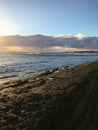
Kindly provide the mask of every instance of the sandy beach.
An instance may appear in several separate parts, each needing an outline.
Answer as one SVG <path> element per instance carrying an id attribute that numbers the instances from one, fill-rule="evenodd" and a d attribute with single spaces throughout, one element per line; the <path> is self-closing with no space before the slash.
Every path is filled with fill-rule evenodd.
<path id="1" fill-rule="evenodd" d="M 82 64 L 74 67 L 59 69 L 60 70 L 55 70 L 51 72 L 46 72 L 32 78 L 14 81 L 11 81 L 0 85 L 0 130 L 98 130 L 98 63 L 97 61 L 95 62 Z"/>

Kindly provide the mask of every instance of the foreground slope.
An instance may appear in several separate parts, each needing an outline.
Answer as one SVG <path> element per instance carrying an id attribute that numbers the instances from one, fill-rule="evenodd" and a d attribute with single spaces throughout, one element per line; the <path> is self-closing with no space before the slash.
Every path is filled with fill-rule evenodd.
<path id="1" fill-rule="evenodd" d="M 45 73 L 38 76 L 34 78 L 32 78 L 25 80 L 11 81 L 11 82 L 0 85 L 0 130 L 55 130 L 98 130 L 98 62 L 95 62 L 91 63 L 87 63 L 74 67 L 68 69 L 64 69 L 59 71 L 55 71 L 51 73 Z"/>

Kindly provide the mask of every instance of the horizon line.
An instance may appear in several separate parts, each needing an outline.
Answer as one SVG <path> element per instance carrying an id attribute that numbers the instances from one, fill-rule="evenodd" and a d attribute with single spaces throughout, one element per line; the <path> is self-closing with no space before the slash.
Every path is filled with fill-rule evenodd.
<path id="1" fill-rule="evenodd" d="M 37 35 L 45 36 L 49 36 L 60 37 L 64 36 L 77 37 L 79 35 L 83 35 L 85 37 L 98 37 L 98 34 L 94 35 L 85 35 L 81 33 L 75 34 L 63 34 L 65 33 L 59 34 L 46 34 L 40 33 L 37 33 L 33 34 L 27 34 L 29 35 L 21 34 L 14 34 L 4 35 L 0 35 L 0 37 L 14 36 L 39 36 Z"/>

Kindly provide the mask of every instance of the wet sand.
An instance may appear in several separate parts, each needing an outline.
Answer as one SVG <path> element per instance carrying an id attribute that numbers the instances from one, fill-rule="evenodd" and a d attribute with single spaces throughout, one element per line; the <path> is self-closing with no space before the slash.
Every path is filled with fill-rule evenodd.
<path id="1" fill-rule="evenodd" d="M 66 67 L 62 69 L 44 73 L 32 78 L 22 80 L 12 81 L 0 85 L 0 130 L 98 130 L 98 62 L 92 62 L 94 63 L 89 63 L 81 64 L 81 65 L 70 68 L 66 68 Z"/>

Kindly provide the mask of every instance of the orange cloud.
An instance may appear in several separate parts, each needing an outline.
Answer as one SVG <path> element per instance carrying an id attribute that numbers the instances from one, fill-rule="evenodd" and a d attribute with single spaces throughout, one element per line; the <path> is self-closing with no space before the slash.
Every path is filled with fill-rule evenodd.
<path id="1" fill-rule="evenodd" d="M 9 51 L 19 52 L 23 50 L 23 48 L 21 47 L 17 47 L 11 46 L 13 47 L 4 47 Z"/>

